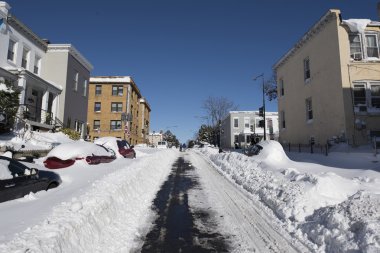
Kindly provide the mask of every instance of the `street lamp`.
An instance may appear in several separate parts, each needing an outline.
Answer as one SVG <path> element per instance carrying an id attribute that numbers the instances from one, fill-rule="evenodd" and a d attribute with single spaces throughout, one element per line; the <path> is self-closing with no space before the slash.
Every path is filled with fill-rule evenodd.
<path id="1" fill-rule="evenodd" d="M 263 103 L 263 115 L 264 125 L 263 123 L 264 131 L 264 140 L 266 140 L 266 127 L 265 110 L 265 99 L 264 82 L 264 73 L 260 74 L 262 75 L 257 76 L 254 78 L 253 79 L 255 82 L 260 76 L 262 79 L 262 87 Z"/>

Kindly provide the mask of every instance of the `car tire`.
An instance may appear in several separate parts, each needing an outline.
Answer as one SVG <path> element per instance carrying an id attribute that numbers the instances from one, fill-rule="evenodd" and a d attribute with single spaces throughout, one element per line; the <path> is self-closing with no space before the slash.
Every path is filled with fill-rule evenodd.
<path id="1" fill-rule="evenodd" d="M 54 188 L 58 187 L 58 183 L 57 182 L 53 182 L 49 184 L 46 190 L 47 191 Z"/>

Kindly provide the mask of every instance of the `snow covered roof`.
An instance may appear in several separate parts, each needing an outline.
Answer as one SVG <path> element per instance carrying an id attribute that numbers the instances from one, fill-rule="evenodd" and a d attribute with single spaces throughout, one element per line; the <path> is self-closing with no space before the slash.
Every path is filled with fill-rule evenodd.
<path id="1" fill-rule="evenodd" d="M 132 78 L 129 76 L 98 76 L 94 77 L 91 77 L 90 80 L 91 83 L 128 83 L 132 82 Z"/>

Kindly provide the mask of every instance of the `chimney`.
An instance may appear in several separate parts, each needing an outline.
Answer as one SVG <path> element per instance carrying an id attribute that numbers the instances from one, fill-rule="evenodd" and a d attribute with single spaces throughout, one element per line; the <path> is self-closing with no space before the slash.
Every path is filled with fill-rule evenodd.
<path id="1" fill-rule="evenodd" d="M 0 1 L 0 17 L 5 18 L 8 16 L 8 13 L 11 8 L 9 4 L 3 1 Z"/>

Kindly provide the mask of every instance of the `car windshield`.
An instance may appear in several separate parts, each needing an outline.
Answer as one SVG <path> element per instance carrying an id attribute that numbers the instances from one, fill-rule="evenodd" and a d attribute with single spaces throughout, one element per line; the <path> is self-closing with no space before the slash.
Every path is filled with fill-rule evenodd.
<path id="1" fill-rule="evenodd" d="M 8 169 L 13 177 L 21 176 L 25 175 L 25 172 L 28 168 L 26 166 L 19 162 L 13 159 L 2 157 L 0 157 L 0 161 L 1 167 L 4 167 Z M 6 172 L 5 170 L 4 172 Z"/>
<path id="2" fill-rule="evenodd" d="M 129 148 L 129 143 L 125 140 L 117 140 L 117 144 L 119 149 L 124 147 Z"/>

